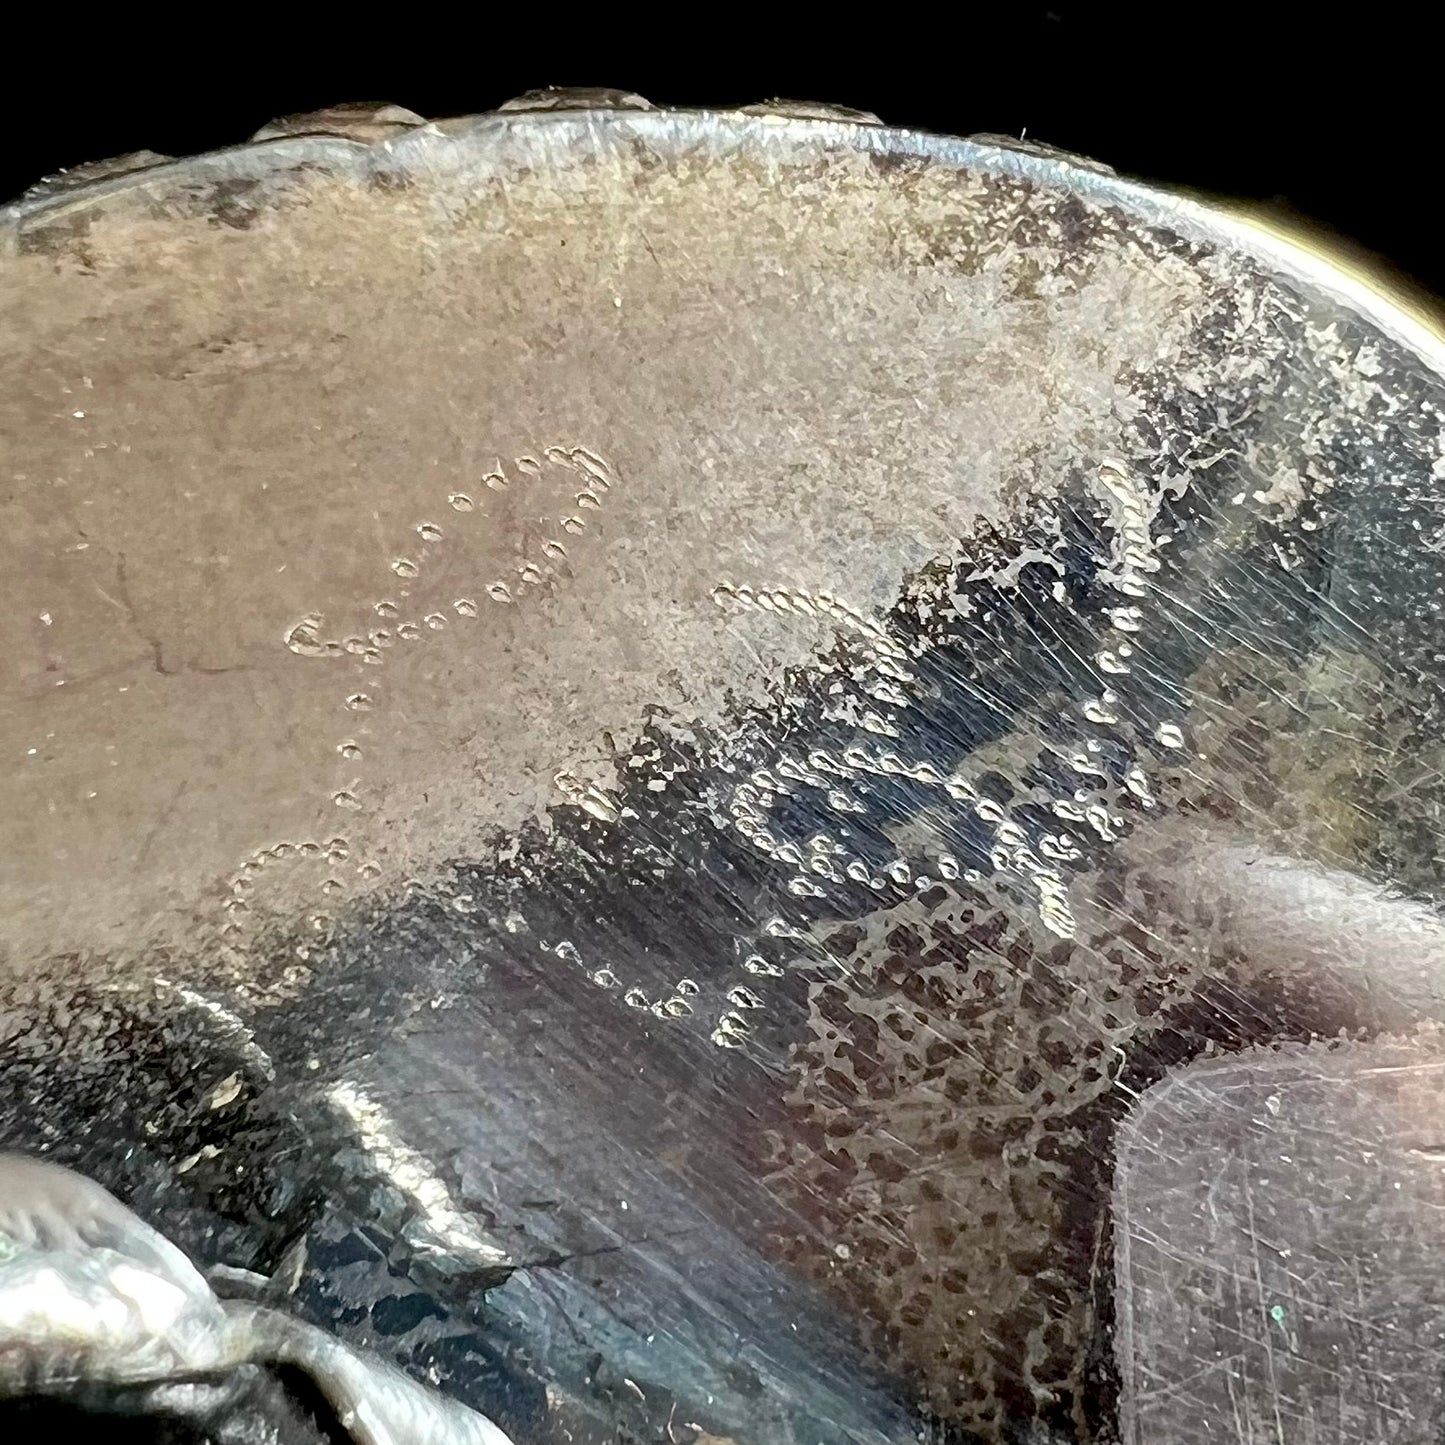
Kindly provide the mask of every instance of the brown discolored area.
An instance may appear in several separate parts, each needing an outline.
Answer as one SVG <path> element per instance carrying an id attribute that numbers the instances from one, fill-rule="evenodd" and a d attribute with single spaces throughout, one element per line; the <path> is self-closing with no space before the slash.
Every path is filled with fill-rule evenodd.
<path id="1" fill-rule="evenodd" d="M 11 661 L 3 704 L 8 864 L 1 903 L 12 967 L 61 948 L 124 952 L 229 918 L 228 946 L 244 948 L 257 919 L 325 908 L 469 850 L 561 801 L 559 773 L 602 787 L 649 705 L 713 727 L 828 634 L 806 619 L 755 616 L 741 632 L 709 599 L 717 582 L 833 591 L 867 615 L 887 603 L 900 577 L 1057 478 L 1079 452 L 1107 449 L 1130 410 L 1129 375 L 1148 358 L 1185 341 L 1200 281 L 1190 264 L 1118 235 L 1109 211 L 1072 199 L 1056 232 L 1052 197 L 1004 174 L 923 169 L 901 182 L 802 122 L 789 149 L 751 142 L 759 121 L 661 123 L 619 113 L 602 123 L 565 116 L 500 118 L 471 133 L 427 128 L 386 151 L 297 139 L 129 177 L 102 191 L 10 214 L 1 309 L 0 420 L 5 436 L 2 648 Z M 577 504 L 586 479 L 547 458 L 581 447 L 615 479 L 595 514 Z M 334 877 L 267 853 L 340 835 L 351 856 Z M 311 615 L 351 653 L 298 657 L 282 640 Z M 364 657 L 386 601 L 418 636 Z M 265 863 L 238 905 L 231 879 L 255 858 Z"/>

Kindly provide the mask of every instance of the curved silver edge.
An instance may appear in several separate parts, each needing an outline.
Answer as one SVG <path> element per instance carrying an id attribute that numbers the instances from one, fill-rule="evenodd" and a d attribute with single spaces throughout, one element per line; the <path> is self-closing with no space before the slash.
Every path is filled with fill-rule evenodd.
<path id="1" fill-rule="evenodd" d="M 350 165 L 360 171 L 380 171 L 384 164 L 408 163 L 439 172 L 449 169 L 447 152 L 464 145 L 472 162 L 489 151 L 500 156 L 514 136 L 535 139 L 541 132 L 592 132 L 599 142 L 642 141 L 671 148 L 709 146 L 717 155 L 746 146 L 756 155 L 783 137 L 821 149 L 923 160 L 1077 194 L 1117 208 L 1187 239 L 1241 251 L 1301 284 L 1316 288 L 1419 356 L 1429 369 L 1445 375 L 1445 332 L 1353 266 L 1298 241 L 1277 228 L 1188 195 L 1121 177 L 1096 162 L 1023 142 L 1016 146 L 995 136 L 965 139 L 859 121 L 800 117 L 795 108 L 731 110 L 579 108 L 495 112 L 428 123 L 375 142 L 322 134 L 285 136 L 160 163 L 55 193 L 23 197 L 0 208 L 0 236 L 44 215 L 57 215 L 150 182 L 189 173 L 194 177 L 278 174 L 301 165 Z"/>

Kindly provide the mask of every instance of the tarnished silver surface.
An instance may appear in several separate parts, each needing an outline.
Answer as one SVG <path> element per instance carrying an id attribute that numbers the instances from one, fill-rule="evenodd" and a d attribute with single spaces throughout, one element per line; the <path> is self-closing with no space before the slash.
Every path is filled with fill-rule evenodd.
<path id="1" fill-rule="evenodd" d="M 1033 148 L 939 139 L 781 106 L 735 114 L 653 111 L 631 96 L 547 96 L 491 117 L 429 123 L 384 109 L 296 123 L 257 145 L 36 192 L 0 221 L 0 427 L 5 439 L 0 924 L 7 982 L 4 1138 L 81 1164 L 205 1259 L 270 1273 L 301 1236 L 303 1305 L 486 1410 L 521 1441 L 904 1442 L 928 1427 L 988 1441 L 1111 1439 L 1132 1365 L 1114 1359 L 1113 1140 L 1139 1092 L 1198 1055 L 1326 1036 L 1408 1034 L 1442 1013 L 1442 346 L 1434 330 L 1326 258 L 1216 211 Z"/>

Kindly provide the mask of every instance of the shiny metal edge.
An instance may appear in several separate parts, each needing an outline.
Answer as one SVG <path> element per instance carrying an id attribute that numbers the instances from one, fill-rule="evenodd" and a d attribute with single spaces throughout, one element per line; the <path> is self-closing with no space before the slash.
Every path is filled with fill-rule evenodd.
<path id="1" fill-rule="evenodd" d="M 1302 284 L 1317 288 L 1415 353 L 1429 369 L 1445 375 L 1445 307 L 1392 272 L 1386 263 L 1356 251 L 1345 241 L 1269 214 L 1266 207 L 1125 178 L 1089 159 L 1022 141 L 1015 145 L 994 135 L 971 139 L 882 125 L 870 120 L 807 118 L 794 106 L 735 108 L 598 108 L 582 105 L 543 110 L 505 110 L 430 122 L 377 141 L 314 133 L 279 137 L 172 160 L 54 192 L 27 195 L 0 207 L 0 249 L 9 233 L 41 216 L 54 216 L 169 176 L 281 172 L 305 165 L 414 160 L 421 149 L 430 148 L 429 163 L 441 158 L 435 147 L 465 144 L 473 155 L 501 149 L 510 138 L 538 139 L 547 131 L 592 131 L 599 142 L 641 141 L 671 148 L 774 149 L 782 137 L 818 148 L 922 160 L 1076 194 L 1120 209 L 1190 240 L 1240 251 Z"/>

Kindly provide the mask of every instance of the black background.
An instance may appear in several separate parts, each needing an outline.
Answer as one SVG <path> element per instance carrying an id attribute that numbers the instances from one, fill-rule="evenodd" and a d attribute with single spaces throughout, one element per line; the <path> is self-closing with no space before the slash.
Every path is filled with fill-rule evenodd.
<path id="1" fill-rule="evenodd" d="M 14 197 L 43 174 L 140 148 L 181 155 L 241 142 L 270 118 L 349 100 L 391 100 L 430 118 L 484 111 L 521 92 L 547 86 L 605 86 L 636 91 L 658 104 L 725 106 L 779 97 L 835 102 L 876 113 L 887 123 L 957 134 L 1017 134 L 1106 162 L 1127 175 L 1263 202 L 1352 240 L 1438 294 L 1445 294 L 1445 249 L 1437 242 L 1439 140 L 1445 129 L 1445 77 L 1431 72 L 1440 49 L 1426 8 L 1396 13 L 1388 6 L 1312 7 L 1193 5 L 1121 7 L 1057 2 L 1050 6 L 784 10 L 686 7 L 577 12 L 538 6 L 457 14 L 435 7 L 389 8 L 373 20 L 339 6 L 319 17 L 303 10 L 186 10 L 171 29 L 148 31 L 128 16 L 122 36 L 100 35 L 87 15 L 56 12 L 51 35 L 9 47 L 10 110 L 0 154 L 0 196 Z M 780 33 L 802 19 L 802 38 Z"/>

